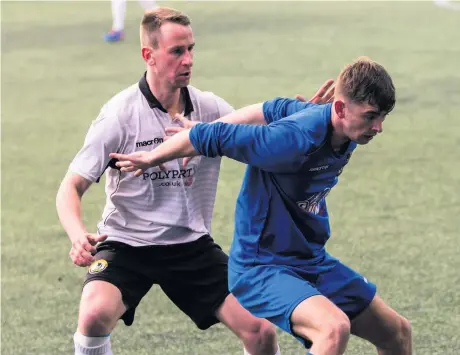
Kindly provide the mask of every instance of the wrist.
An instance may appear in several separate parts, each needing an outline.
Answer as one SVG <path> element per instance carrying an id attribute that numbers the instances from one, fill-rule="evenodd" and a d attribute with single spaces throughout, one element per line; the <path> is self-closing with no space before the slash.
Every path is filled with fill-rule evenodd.
<path id="1" fill-rule="evenodd" d="M 71 231 L 73 232 L 68 233 L 69 238 L 71 241 L 73 243 L 79 240 L 84 236 L 88 233 L 87 232 L 85 229 L 80 229 L 82 230 Z"/>
<path id="2" fill-rule="evenodd" d="M 148 154 L 148 156 L 147 160 L 149 167 L 153 167 L 158 165 L 157 158 L 158 155 L 156 154 L 155 149 Z"/>

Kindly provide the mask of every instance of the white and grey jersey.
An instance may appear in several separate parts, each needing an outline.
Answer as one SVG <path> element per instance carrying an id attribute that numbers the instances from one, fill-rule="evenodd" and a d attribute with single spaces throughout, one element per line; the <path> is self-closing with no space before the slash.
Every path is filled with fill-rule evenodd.
<path id="1" fill-rule="evenodd" d="M 92 182 L 97 182 L 106 170 L 106 204 L 98 228 L 99 233 L 109 235 L 108 240 L 123 242 L 134 246 L 183 243 L 195 240 L 210 231 L 220 166 L 220 158 L 195 157 L 184 167 L 181 159 L 167 162 L 165 172 L 156 167 L 148 169 L 141 177 L 134 177 L 132 173 L 121 173 L 109 156 L 110 152 L 129 153 L 142 150 L 149 151 L 162 143 L 165 135 L 165 128 L 177 125 L 151 92 L 144 76 L 139 82 L 116 95 L 104 105 L 98 117 L 92 124 L 88 132 L 83 146 L 72 162 L 69 170 Z M 210 92 L 203 92 L 191 86 L 182 89 L 181 94 L 185 101 L 184 115 L 193 121 L 210 122 L 233 111 L 232 107 L 224 100 Z"/>

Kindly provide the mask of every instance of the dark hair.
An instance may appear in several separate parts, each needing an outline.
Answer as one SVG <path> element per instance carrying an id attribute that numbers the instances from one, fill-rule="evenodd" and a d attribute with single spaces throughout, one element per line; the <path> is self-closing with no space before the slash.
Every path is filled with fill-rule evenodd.
<path id="1" fill-rule="evenodd" d="M 337 86 L 336 90 L 347 98 L 356 103 L 366 103 L 379 109 L 379 111 L 388 113 L 392 111 L 395 105 L 395 89 L 392 80 L 390 76 L 383 66 L 366 57 L 360 57 L 352 63 L 348 65 L 341 71 L 337 80 Z"/>

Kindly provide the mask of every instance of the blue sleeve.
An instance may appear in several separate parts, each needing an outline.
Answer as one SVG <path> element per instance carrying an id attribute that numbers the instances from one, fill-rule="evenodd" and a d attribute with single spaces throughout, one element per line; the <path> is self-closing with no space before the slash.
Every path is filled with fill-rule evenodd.
<path id="1" fill-rule="evenodd" d="M 295 120 L 281 120 L 266 126 L 257 125 L 230 124 L 221 122 L 210 124 L 203 123 L 195 125 L 190 132 L 190 140 L 195 149 L 201 154 L 209 157 L 226 156 L 233 159 L 270 172 L 289 172 L 296 171 L 305 159 L 306 155 L 313 144 L 313 139 L 300 126 Z"/>
<path id="2" fill-rule="evenodd" d="M 316 106 L 315 104 L 300 101 L 295 99 L 281 98 L 276 98 L 270 101 L 265 101 L 263 104 L 263 112 L 265 120 L 269 124 L 272 122 L 277 121 L 307 108 L 307 107 Z"/>

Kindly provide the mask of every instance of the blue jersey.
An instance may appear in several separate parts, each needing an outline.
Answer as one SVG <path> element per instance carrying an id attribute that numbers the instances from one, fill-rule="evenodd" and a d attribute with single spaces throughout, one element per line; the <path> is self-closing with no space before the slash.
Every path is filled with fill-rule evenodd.
<path id="1" fill-rule="evenodd" d="M 197 151 L 204 156 L 226 156 L 248 165 L 238 199 L 235 214 L 235 231 L 230 256 L 229 266 L 236 271 L 242 271 L 246 268 L 258 265 L 276 264 L 302 267 L 319 263 L 326 257 L 325 244 L 331 234 L 325 198 L 338 179 L 352 152 L 356 147 L 356 143 L 351 142 L 339 153 L 334 152 L 331 146 L 330 137 L 332 133 L 331 116 L 331 104 L 323 105 L 315 105 L 294 100 L 278 98 L 263 104 L 263 112 L 268 125 L 264 126 L 239 125 L 222 123 L 198 124 L 191 129 L 190 140 Z"/>

